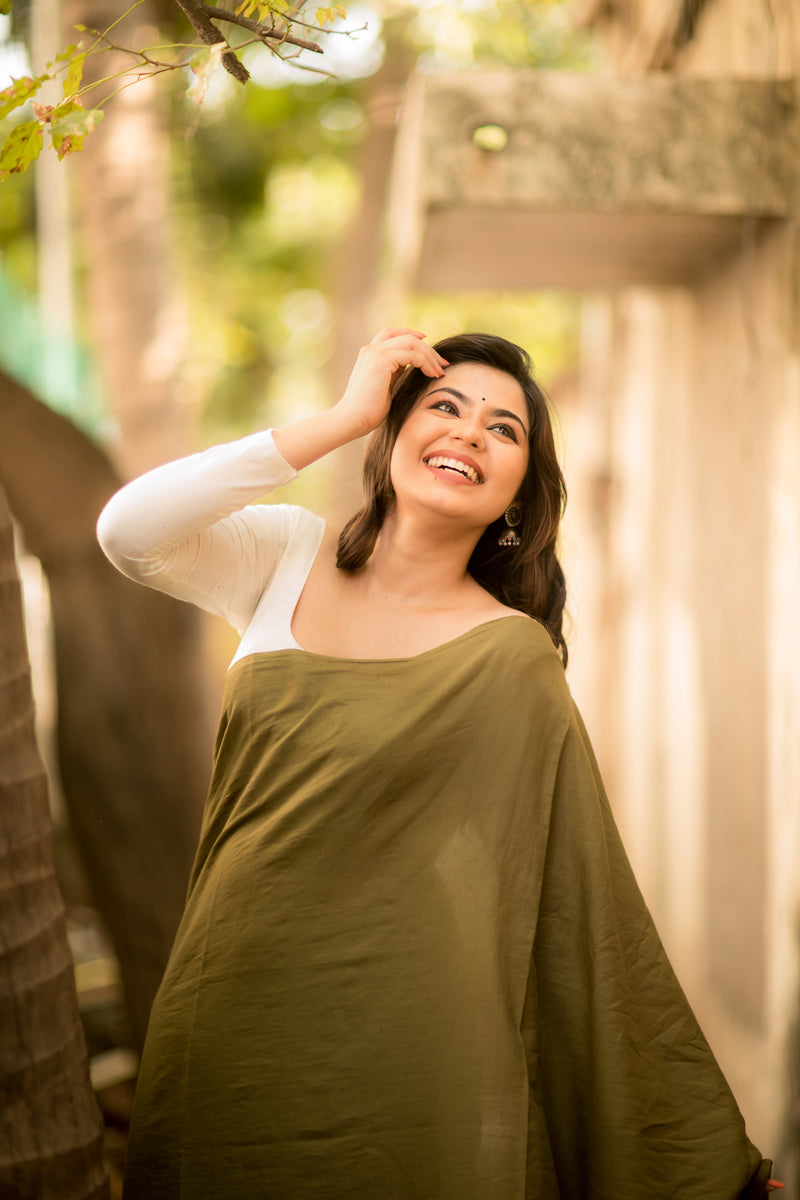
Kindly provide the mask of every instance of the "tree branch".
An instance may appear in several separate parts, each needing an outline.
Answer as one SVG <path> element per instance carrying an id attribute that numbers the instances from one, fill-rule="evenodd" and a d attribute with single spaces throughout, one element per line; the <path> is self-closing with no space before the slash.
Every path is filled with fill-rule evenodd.
<path id="1" fill-rule="evenodd" d="M 296 37 L 288 32 L 277 32 L 274 24 L 269 28 L 262 24 L 251 19 L 228 10 L 220 8 L 207 4 L 202 4 L 202 10 L 211 18 L 222 20 L 235 24 L 253 33 L 262 40 L 273 40 L 288 44 L 319 53 L 323 53 L 322 47 L 312 41 Z"/>
<path id="2" fill-rule="evenodd" d="M 227 40 L 219 29 L 210 18 L 203 4 L 193 0 L 176 0 L 177 4 L 185 14 L 197 33 L 201 41 L 207 45 L 215 45 L 222 41 L 229 46 Z M 229 47 L 222 55 L 222 64 L 231 75 L 240 82 L 246 83 L 250 77 L 249 72 Z"/>

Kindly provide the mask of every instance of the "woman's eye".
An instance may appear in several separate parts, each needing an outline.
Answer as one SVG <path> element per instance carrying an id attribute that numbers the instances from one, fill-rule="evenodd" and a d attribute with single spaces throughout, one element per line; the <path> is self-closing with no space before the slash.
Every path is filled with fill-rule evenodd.
<path id="1" fill-rule="evenodd" d="M 456 406 L 452 401 L 443 399 L 433 403 L 431 406 L 432 409 L 436 409 L 457 415 L 458 411 Z"/>
<path id="2" fill-rule="evenodd" d="M 516 430 L 512 426 L 505 424 L 497 424 L 491 427 L 502 434 L 503 436 L 507 437 L 516 442 L 517 438 Z"/>

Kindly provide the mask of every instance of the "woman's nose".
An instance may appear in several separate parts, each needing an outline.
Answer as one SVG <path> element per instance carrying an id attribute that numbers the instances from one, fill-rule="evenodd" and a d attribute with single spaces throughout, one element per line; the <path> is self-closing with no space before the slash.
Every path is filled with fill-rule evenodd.
<path id="1" fill-rule="evenodd" d="M 454 439 L 462 441 L 467 444 L 479 447 L 483 444 L 483 429 L 478 420 L 474 417 L 462 417 L 453 430 L 452 435 Z"/>

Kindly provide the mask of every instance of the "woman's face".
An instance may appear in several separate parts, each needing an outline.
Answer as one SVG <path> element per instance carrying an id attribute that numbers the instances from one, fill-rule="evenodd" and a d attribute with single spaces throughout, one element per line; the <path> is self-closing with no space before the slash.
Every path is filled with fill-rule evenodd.
<path id="1" fill-rule="evenodd" d="M 416 403 L 397 436 L 391 459 L 391 478 L 399 508 L 412 503 L 460 519 L 479 532 L 503 514 L 518 492 L 528 467 L 530 418 L 522 389 L 513 377 L 488 365 L 463 363 L 448 367 L 444 378 L 432 380 Z"/>

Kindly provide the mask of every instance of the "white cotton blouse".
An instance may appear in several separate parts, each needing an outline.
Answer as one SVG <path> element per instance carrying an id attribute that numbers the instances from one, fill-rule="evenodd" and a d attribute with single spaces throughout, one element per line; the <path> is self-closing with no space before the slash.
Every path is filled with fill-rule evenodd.
<path id="1" fill-rule="evenodd" d="M 100 515 L 97 527 L 99 544 L 113 565 L 129 578 L 227 619 L 243 637 L 230 665 L 253 653 L 300 647 L 291 632 L 293 613 L 326 530 L 323 519 L 295 505 L 254 503 L 275 488 L 291 481 L 298 474 L 278 452 L 271 431 L 265 431 L 165 464 L 130 482 L 112 497 Z"/>

